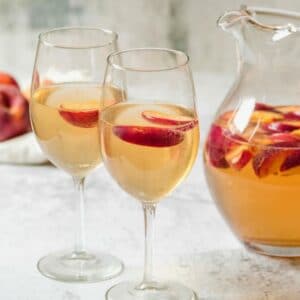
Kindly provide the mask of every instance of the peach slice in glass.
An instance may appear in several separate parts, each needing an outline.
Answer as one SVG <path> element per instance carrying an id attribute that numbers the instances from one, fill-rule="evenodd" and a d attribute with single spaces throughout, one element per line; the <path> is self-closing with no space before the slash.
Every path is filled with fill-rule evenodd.
<path id="1" fill-rule="evenodd" d="M 182 131 L 169 129 L 170 128 L 165 128 L 145 126 L 118 125 L 115 125 L 113 129 L 114 134 L 122 140 L 130 143 L 139 145 L 143 146 L 160 147 L 168 147 L 177 145 L 184 140 L 184 134 Z"/>
<path id="2" fill-rule="evenodd" d="M 83 102 L 69 102 L 59 105 L 59 113 L 64 120 L 75 126 L 85 128 L 89 128 L 94 127 L 97 125 L 99 114 L 99 101 L 87 101 Z"/>
<path id="3" fill-rule="evenodd" d="M 186 116 L 174 115 L 151 110 L 147 110 L 149 111 L 144 111 L 142 112 L 142 116 L 149 121 L 159 124 L 164 125 L 184 125 L 186 124 L 194 121 L 194 119 Z"/>

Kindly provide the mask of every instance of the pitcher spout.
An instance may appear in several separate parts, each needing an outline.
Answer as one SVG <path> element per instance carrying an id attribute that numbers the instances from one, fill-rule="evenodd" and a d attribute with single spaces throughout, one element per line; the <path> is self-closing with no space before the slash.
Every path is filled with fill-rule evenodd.
<path id="1" fill-rule="evenodd" d="M 273 40 L 275 41 L 287 36 L 292 33 L 300 32 L 299 21 L 300 17 L 300 13 L 287 11 L 280 9 L 273 9 L 257 7 L 249 7 L 243 4 L 240 9 L 224 13 L 217 21 L 218 26 L 225 31 L 231 32 L 235 29 L 239 27 L 239 25 L 249 24 L 258 30 L 268 31 L 269 32 L 274 33 L 275 36 Z M 264 16 L 278 18 L 282 21 L 276 24 L 272 22 L 268 23 L 260 20 L 260 16 Z M 283 21 L 285 23 L 280 23 Z"/>
<path id="2" fill-rule="evenodd" d="M 300 29 L 300 13 L 277 9 L 272 9 L 266 8 L 241 6 L 240 10 L 235 10 L 225 13 L 218 19 L 217 24 L 223 30 L 232 34 L 237 43 L 238 65 L 238 71 L 242 65 L 260 68 L 267 70 L 276 63 L 277 67 L 285 65 L 286 68 L 294 68 L 294 61 L 289 57 L 294 57 L 294 53 L 299 51 L 298 40 Z"/>

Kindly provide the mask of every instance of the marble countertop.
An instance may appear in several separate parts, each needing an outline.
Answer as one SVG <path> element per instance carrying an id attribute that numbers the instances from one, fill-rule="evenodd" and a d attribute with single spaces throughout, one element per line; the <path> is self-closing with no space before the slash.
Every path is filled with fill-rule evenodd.
<path id="1" fill-rule="evenodd" d="M 70 284 L 57 282 L 43 277 L 37 270 L 36 265 L 39 258 L 52 251 L 69 248 L 73 245 L 75 224 L 72 182 L 67 174 L 49 165 L 33 166 L 1 165 L 0 166 L 0 229 L 0 282 L 1 300 L 103 300 L 107 288 L 120 281 L 130 279 L 140 279 L 142 275 L 143 255 L 143 228 L 142 211 L 139 203 L 121 190 L 102 166 L 88 177 L 86 190 L 87 206 L 87 241 L 90 248 L 104 251 L 116 255 L 125 262 L 126 269 L 120 277 L 106 282 L 94 284 Z M 172 195 L 159 204 L 157 216 L 154 267 L 156 277 L 163 280 L 177 280 L 192 288 L 197 292 L 200 299 L 211 300 L 261 300 L 266 299 L 295 300 L 300 299 L 300 260 L 273 259 L 247 252 L 236 240 L 221 217 L 211 199 L 205 182 L 200 151 L 198 159 L 190 175 Z M 198 94 L 200 99 L 202 134 L 204 136 L 214 109 L 230 83 L 230 79 L 226 78 L 197 75 L 195 79 L 198 84 Z M 210 93 L 207 86 L 209 82 L 221 87 Z"/>

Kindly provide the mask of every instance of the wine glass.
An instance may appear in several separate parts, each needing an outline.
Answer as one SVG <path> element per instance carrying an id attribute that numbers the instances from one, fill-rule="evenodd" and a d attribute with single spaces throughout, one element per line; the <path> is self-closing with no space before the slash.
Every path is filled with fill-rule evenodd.
<path id="1" fill-rule="evenodd" d="M 52 163 L 72 176 L 78 196 L 76 206 L 78 221 L 74 224 L 76 231 L 75 249 L 53 253 L 42 258 L 38 264 L 38 269 L 43 275 L 60 281 L 75 282 L 94 282 L 109 279 L 119 274 L 123 270 L 123 265 L 117 258 L 106 254 L 89 252 L 86 247 L 85 236 L 85 213 L 84 184 L 86 176 L 101 163 L 98 121 L 99 110 L 103 109 L 104 105 L 110 105 L 121 100 L 122 91 L 112 86 L 106 88 L 106 101 L 102 96 L 102 85 L 107 55 L 117 49 L 117 34 L 111 31 L 102 29 L 80 27 L 82 28 L 64 28 L 56 29 L 40 34 L 37 48 L 33 74 L 30 107 L 30 112 L 33 131 L 40 146 L 46 156 Z"/>
<path id="2" fill-rule="evenodd" d="M 139 48 L 114 53 L 109 56 L 104 84 L 104 95 L 109 92 L 109 86 L 112 84 L 124 92 L 122 102 L 106 108 L 101 114 L 100 121 L 101 151 L 104 165 L 123 190 L 141 202 L 145 220 L 145 268 L 142 283 L 124 282 L 114 286 L 106 293 L 106 299 L 111 300 L 157 299 L 172 300 L 187 300 L 196 299 L 195 293 L 188 288 L 178 283 L 170 283 L 162 284 L 154 280 L 152 273 L 152 250 L 153 228 L 157 204 L 179 184 L 184 179 L 191 169 L 197 155 L 199 139 L 199 131 L 197 115 L 195 105 L 195 96 L 192 76 L 188 64 L 188 57 L 182 52 L 170 49 L 150 48 Z"/>

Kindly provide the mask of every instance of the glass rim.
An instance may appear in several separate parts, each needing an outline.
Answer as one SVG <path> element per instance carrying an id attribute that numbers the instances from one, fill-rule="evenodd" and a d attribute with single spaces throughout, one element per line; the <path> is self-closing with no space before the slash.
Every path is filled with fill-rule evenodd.
<path id="1" fill-rule="evenodd" d="M 151 47 L 143 47 L 141 48 L 131 48 L 114 52 L 108 55 L 107 60 L 107 64 L 115 68 L 116 69 L 124 71 L 141 72 L 154 72 L 169 71 L 177 69 L 185 66 L 188 65 L 190 59 L 188 55 L 184 52 L 182 51 L 169 48 Z M 124 66 L 119 63 L 116 63 L 112 61 L 114 56 L 119 56 L 121 57 L 123 53 L 138 52 L 144 52 L 142 51 L 164 52 L 182 56 L 184 58 L 183 62 L 175 64 L 173 65 L 175 66 L 167 67 L 155 68 L 149 69 L 151 68 L 141 68 Z"/>
<path id="2" fill-rule="evenodd" d="M 38 38 L 39 43 L 41 43 L 49 47 L 65 49 L 85 49 L 102 48 L 112 44 L 118 39 L 118 34 L 114 31 L 107 29 L 101 28 L 101 27 L 79 26 L 71 26 L 67 27 L 59 27 L 39 33 Z M 48 40 L 47 39 L 47 35 L 51 33 L 59 32 L 60 31 L 65 31 L 72 30 L 92 30 L 100 32 L 104 34 L 111 35 L 112 38 L 107 42 L 103 43 L 94 43 L 89 46 L 67 46 L 60 43 L 54 43 Z"/>

